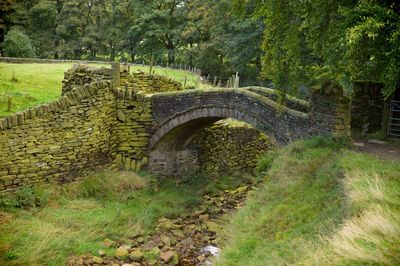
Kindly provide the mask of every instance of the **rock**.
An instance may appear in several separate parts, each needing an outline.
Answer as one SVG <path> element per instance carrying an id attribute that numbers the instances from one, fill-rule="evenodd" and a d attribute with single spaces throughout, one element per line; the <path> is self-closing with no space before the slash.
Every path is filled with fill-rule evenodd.
<path id="1" fill-rule="evenodd" d="M 184 246 L 190 247 L 194 246 L 194 240 L 193 242 L 192 238 L 189 237 L 185 239 L 180 243 Z"/>
<path id="2" fill-rule="evenodd" d="M 192 213 L 192 217 L 197 217 L 204 213 L 204 210 L 198 210 Z"/>
<path id="3" fill-rule="evenodd" d="M 160 258 L 161 256 L 161 258 L 165 263 L 169 263 L 173 258 L 176 253 L 172 251 L 166 251 L 168 252 L 161 253 Z"/>
<path id="4" fill-rule="evenodd" d="M 103 241 L 103 245 L 106 247 L 110 247 L 115 245 L 115 242 L 109 239 L 104 239 Z"/>
<path id="5" fill-rule="evenodd" d="M 103 259 L 101 257 L 93 256 L 93 263 L 100 264 L 104 263 L 103 262 Z"/>
<path id="6" fill-rule="evenodd" d="M 366 145 L 364 143 L 360 142 L 353 142 L 352 145 L 356 147 L 363 147 Z"/>
<path id="7" fill-rule="evenodd" d="M 182 228 L 182 225 L 175 224 L 175 223 L 170 220 L 165 218 L 161 218 L 158 222 L 158 227 L 162 229 L 169 230 L 174 229 L 178 229 Z"/>
<path id="8" fill-rule="evenodd" d="M 377 144 L 382 145 L 387 143 L 384 141 L 373 139 L 368 139 L 368 143 Z"/>
<path id="9" fill-rule="evenodd" d="M 180 230 L 172 230 L 172 232 L 174 235 L 175 236 L 179 238 L 185 238 L 185 234 Z"/>
<path id="10" fill-rule="evenodd" d="M 137 243 L 143 243 L 144 241 L 144 237 L 138 237 L 136 240 Z"/>
<path id="11" fill-rule="evenodd" d="M 242 193 L 247 191 L 248 190 L 248 186 L 242 186 L 238 188 L 235 190 L 239 193 Z"/>
<path id="12" fill-rule="evenodd" d="M 160 239 L 164 244 L 166 246 L 170 246 L 171 244 L 171 239 L 168 237 L 164 235 L 161 235 Z"/>
<path id="13" fill-rule="evenodd" d="M 173 258 L 172 259 L 169 264 L 170 265 L 178 265 L 179 263 L 179 256 L 178 254 L 174 254 Z"/>
<path id="14" fill-rule="evenodd" d="M 207 208 L 207 212 L 211 214 L 217 214 L 223 211 L 219 208 L 215 206 L 211 206 Z"/>
<path id="15" fill-rule="evenodd" d="M 129 253 L 129 252 L 126 248 L 122 247 L 120 247 L 116 250 L 115 255 L 116 256 L 120 258 L 123 258 L 127 256 Z"/>
<path id="16" fill-rule="evenodd" d="M 175 237 L 171 237 L 170 239 L 171 243 L 171 246 L 175 246 L 177 242 L 176 238 Z"/>
<path id="17" fill-rule="evenodd" d="M 204 222 L 205 221 L 209 220 L 209 215 L 207 214 L 203 215 L 200 215 L 199 217 L 200 221 Z"/>
<path id="18" fill-rule="evenodd" d="M 205 223 L 209 231 L 212 232 L 216 233 L 220 231 L 222 228 L 222 226 L 212 221 L 206 221 Z"/>
<path id="19" fill-rule="evenodd" d="M 197 259 L 200 263 L 204 262 L 206 258 L 205 255 L 199 255 L 197 258 Z"/>
<path id="20" fill-rule="evenodd" d="M 123 248 L 127 250 L 128 250 L 129 253 L 131 249 L 131 245 L 123 244 L 125 245 L 120 246 Z"/>
<path id="21" fill-rule="evenodd" d="M 99 250 L 98 253 L 100 257 L 105 257 L 106 256 L 106 252 L 103 250 Z"/>
<path id="22" fill-rule="evenodd" d="M 139 262 L 143 259 L 144 255 L 144 253 L 139 249 L 133 249 L 129 255 L 129 257 L 132 261 Z"/>

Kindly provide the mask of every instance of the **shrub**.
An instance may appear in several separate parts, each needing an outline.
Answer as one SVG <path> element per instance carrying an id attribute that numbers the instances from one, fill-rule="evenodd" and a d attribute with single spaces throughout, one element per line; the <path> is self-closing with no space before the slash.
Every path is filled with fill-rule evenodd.
<path id="1" fill-rule="evenodd" d="M 30 39 L 26 34 L 17 29 L 13 29 L 9 31 L 5 37 L 4 43 L 2 45 L 4 53 L 5 56 L 16 57 L 34 57 L 35 53 Z"/>

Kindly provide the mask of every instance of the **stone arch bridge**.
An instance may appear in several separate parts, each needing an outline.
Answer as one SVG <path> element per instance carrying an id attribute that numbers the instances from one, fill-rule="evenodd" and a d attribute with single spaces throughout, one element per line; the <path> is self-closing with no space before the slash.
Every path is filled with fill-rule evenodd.
<path id="1" fill-rule="evenodd" d="M 249 123 L 272 138 L 278 144 L 283 145 L 296 140 L 319 134 L 350 135 L 349 101 L 337 87 L 329 85 L 313 92 L 309 102 L 288 97 L 283 105 L 277 102 L 278 95 L 274 90 L 256 87 L 235 89 L 215 88 L 204 90 L 183 90 L 181 85 L 162 77 L 140 73 L 134 74 L 116 67 L 111 69 L 93 69 L 86 66 L 77 66 L 65 74 L 63 85 L 63 95 L 55 102 L 35 107 L 0 120 L 0 191 L 16 189 L 23 186 L 51 182 L 66 182 L 72 180 L 95 167 L 107 165 L 115 165 L 128 170 L 139 170 L 147 167 L 150 171 L 166 175 L 183 174 L 195 170 L 197 155 L 190 146 L 191 140 L 198 131 L 221 119 L 232 118 Z"/>
<path id="2" fill-rule="evenodd" d="M 346 121 L 340 119 L 338 111 L 340 104 L 323 94 L 319 93 L 314 95 L 312 104 L 295 98 L 287 98 L 285 106 L 277 103 L 277 94 L 272 90 L 264 88 L 252 87 L 253 88 L 230 89 L 224 88 L 161 93 L 150 95 L 152 110 L 152 121 L 149 133 L 149 142 L 148 149 L 149 163 L 148 167 L 152 172 L 166 174 L 183 174 L 196 168 L 196 152 L 190 149 L 190 140 L 202 129 L 208 127 L 220 119 L 231 118 L 250 124 L 269 136 L 277 145 L 284 145 L 299 139 L 303 139 L 316 134 L 343 134 L 346 128 L 342 126 Z"/>

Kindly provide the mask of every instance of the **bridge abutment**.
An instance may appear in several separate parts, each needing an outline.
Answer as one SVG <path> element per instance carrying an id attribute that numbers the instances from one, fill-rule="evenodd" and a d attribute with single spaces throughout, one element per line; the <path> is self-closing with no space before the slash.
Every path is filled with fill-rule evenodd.
<path id="1" fill-rule="evenodd" d="M 350 111 L 351 105 L 351 101 L 350 97 L 346 96 L 342 88 L 336 84 L 331 82 L 326 82 L 321 86 L 314 89 L 311 96 L 310 103 L 309 120 L 310 118 L 310 136 L 317 135 L 332 135 L 336 137 L 346 138 L 350 138 L 351 134 L 351 116 Z"/>

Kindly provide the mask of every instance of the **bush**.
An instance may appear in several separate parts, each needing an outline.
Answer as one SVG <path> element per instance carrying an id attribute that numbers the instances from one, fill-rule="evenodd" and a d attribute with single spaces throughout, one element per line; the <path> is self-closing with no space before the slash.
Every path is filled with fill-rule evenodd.
<path id="1" fill-rule="evenodd" d="M 5 37 L 4 43 L 2 45 L 4 53 L 5 56 L 14 57 L 34 57 L 35 53 L 30 39 L 26 34 L 17 29 L 13 29 L 9 31 Z"/>

